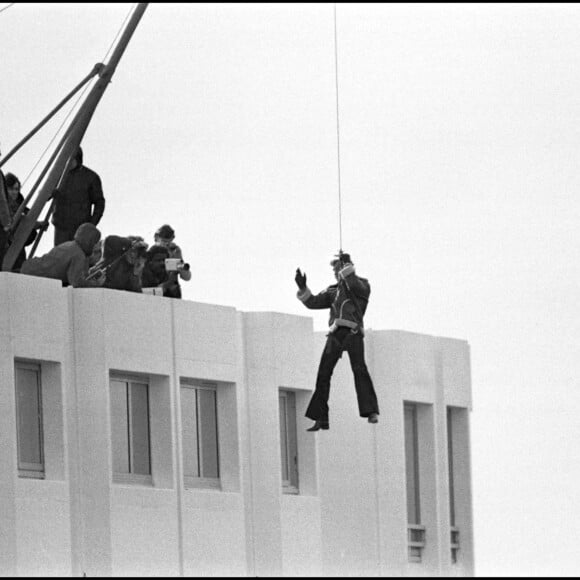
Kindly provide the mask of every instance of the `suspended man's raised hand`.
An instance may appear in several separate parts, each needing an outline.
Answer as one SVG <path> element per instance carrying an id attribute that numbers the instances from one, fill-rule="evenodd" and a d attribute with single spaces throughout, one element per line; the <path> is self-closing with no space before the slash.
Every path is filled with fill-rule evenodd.
<path id="1" fill-rule="evenodd" d="M 300 290 L 302 290 L 307 287 L 306 286 L 306 275 L 301 272 L 300 268 L 297 268 L 295 277 L 295 281 Z"/>

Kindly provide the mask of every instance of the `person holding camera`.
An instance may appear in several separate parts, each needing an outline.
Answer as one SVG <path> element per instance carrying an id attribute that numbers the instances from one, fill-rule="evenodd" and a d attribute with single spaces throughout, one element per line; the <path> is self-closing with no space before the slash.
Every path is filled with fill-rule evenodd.
<path id="1" fill-rule="evenodd" d="M 147 259 L 141 275 L 141 283 L 143 289 L 150 288 L 161 288 L 164 297 L 181 298 L 181 290 L 176 276 L 169 275 L 177 271 L 175 270 L 168 270 L 166 263 L 169 268 L 173 267 L 169 254 L 169 250 L 164 246 L 159 244 L 153 244 L 147 251 Z"/>
<path id="2" fill-rule="evenodd" d="M 181 253 L 181 248 L 172 240 L 175 240 L 175 231 L 169 224 L 163 224 L 155 233 L 155 243 L 166 247 L 169 251 L 169 262 L 166 262 L 165 266 L 171 277 L 179 284 L 179 278 L 188 282 L 191 278 L 191 271 L 188 264 L 183 261 L 183 256 Z"/>
<path id="3" fill-rule="evenodd" d="M 316 387 L 304 416 L 316 421 L 307 431 L 329 430 L 329 408 L 328 404 L 331 378 L 334 369 L 343 352 L 347 350 L 354 378 L 360 417 L 366 417 L 369 423 L 377 423 L 379 412 L 377 397 L 365 360 L 364 351 L 364 334 L 363 317 L 367 307 L 370 293 L 370 285 L 367 279 L 357 276 L 350 255 L 341 251 L 330 262 L 337 282 L 316 295 L 312 293 L 306 284 L 306 274 L 301 272 L 300 268 L 296 269 L 295 281 L 299 289 L 296 295 L 308 309 L 330 309 L 329 328 L 326 344 L 321 357 L 316 382 Z"/>

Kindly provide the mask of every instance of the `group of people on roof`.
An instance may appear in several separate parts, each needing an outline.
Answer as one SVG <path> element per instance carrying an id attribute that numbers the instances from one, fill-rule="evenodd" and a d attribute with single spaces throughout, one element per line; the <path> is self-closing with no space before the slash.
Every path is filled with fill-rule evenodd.
<path id="1" fill-rule="evenodd" d="M 22 249 L 13 269 L 23 274 L 59 279 L 64 286 L 81 287 L 100 287 L 137 292 L 145 292 L 181 299 L 179 279 L 191 280 L 190 266 L 184 263 L 181 250 L 174 242 L 175 232 L 167 223 L 155 232 L 153 244 L 149 247 L 142 237 L 109 235 L 101 239 L 101 233 L 97 226 L 103 215 L 105 204 L 100 177 L 84 165 L 80 147 L 69 165 L 70 169 L 62 186 L 53 193 L 54 207 L 52 222 L 55 228 L 54 248 L 43 256 L 27 259 Z M 305 414 L 315 422 L 307 431 L 329 430 L 329 405 L 330 379 L 334 369 L 343 352 L 348 352 L 353 373 L 360 416 L 374 424 L 378 423 L 379 410 L 376 392 L 365 361 L 363 318 L 369 301 L 370 287 L 368 280 L 357 275 L 350 254 L 341 251 L 330 261 L 336 282 L 317 294 L 313 294 L 306 284 L 306 275 L 298 268 L 294 279 L 298 287 L 297 297 L 308 309 L 330 309 L 327 341 L 320 360 L 315 389 Z M 9 244 L 13 218 L 20 207 L 25 213 L 19 180 L 11 173 L 5 177 L 0 170 L 0 263 Z M 33 243 L 37 234 L 34 230 L 26 241 L 26 245 Z M 38 228 L 47 227 L 38 222 Z"/>
<path id="2" fill-rule="evenodd" d="M 191 277 L 190 265 L 184 262 L 180 247 L 175 242 L 175 231 L 167 223 L 156 230 L 151 247 L 141 236 L 102 235 L 97 226 L 103 216 L 105 204 L 101 180 L 98 174 L 83 164 L 83 153 L 80 146 L 69 164 L 69 169 L 62 186 L 52 193 L 53 204 L 52 223 L 54 227 L 54 247 L 43 256 L 26 259 L 26 250 L 22 248 L 11 270 L 23 274 L 61 280 L 63 286 L 82 287 L 101 287 L 178 298 L 182 297 L 180 280 L 189 281 Z M 13 220 L 19 209 L 24 214 L 30 211 L 25 207 L 19 179 L 11 173 L 4 175 L 0 170 L 0 265 L 12 241 Z M 34 242 L 40 230 L 48 225 L 38 221 L 25 243 L 26 247 Z"/>

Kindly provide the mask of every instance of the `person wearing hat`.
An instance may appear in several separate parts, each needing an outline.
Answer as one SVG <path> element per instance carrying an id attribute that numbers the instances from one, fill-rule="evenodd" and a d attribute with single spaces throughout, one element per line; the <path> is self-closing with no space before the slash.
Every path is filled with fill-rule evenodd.
<path id="1" fill-rule="evenodd" d="M 354 378 L 360 417 L 367 418 L 369 423 L 377 423 L 379 412 L 377 397 L 365 360 L 364 351 L 364 330 L 363 319 L 368 303 L 370 292 L 370 285 L 367 279 L 357 276 L 350 255 L 341 251 L 330 262 L 337 282 L 316 295 L 312 294 L 306 283 L 306 274 L 301 272 L 300 268 L 296 269 L 295 281 L 298 287 L 297 296 L 308 309 L 330 309 L 329 328 L 326 344 L 321 357 L 316 382 L 316 387 L 304 416 L 316 421 L 307 431 L 329 430 L 329 398 L 331 377 L 335 367 L 345 349 L 348 353 Z"/>

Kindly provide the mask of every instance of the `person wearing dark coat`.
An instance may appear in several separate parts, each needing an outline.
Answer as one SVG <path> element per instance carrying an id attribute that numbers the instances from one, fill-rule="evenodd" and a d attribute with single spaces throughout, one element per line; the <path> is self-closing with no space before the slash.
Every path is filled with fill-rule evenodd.
<path id="1" fill-rule="evenodd" d="M 17 176 L 11 173 L 6 173 L 5 180 L 8 200 L 9 212 L 12 219 L 13 219 L 20 206 L 24 201 L 24 197 L 21 193 L 21 183 Z M 12 267 L 12 271 L 19 272 L 22 264 L 26 258 L 26 253 L 24 248 L 22 248 Z M 29 235 L 25 243 L 25 247 L 31 244 L 35 241 L 37 235 L 36 228 Z M 29 211 L 29 208 L 25 206 L 22 211 L 22 216 L 26 215 Z M 8 247 L 12 243 L 9 238 Z"/>
<path id="2" fill-rule="evenodd" d="M 304 416 L 316 421 L 307 431 L 317 431 L 321 429 L 329 429 L 329 400 L 331 376 L 338 361 L 346 349 L 348 353 L 354 378 L 360 416 L 368 419 L 368 423 L 377 423 L 379 412 L 377 397 L 365 360 L 364 351 L 364 328 L 363 319 L 368 303 L 370 292 L 370 285 L 367 279 L 357 276 L 349 254 L 341 252 L 331 262 L 337 282 L 314 296 L 306 284 L 306 275 L 301 272 L 299 267 L 296 271 L 295 280 L 299 288 L 297 296 L 308 309 L 330 309 L 328 334 L 326 344 L 321 357 L 316 382 L 316 387 Z"/>
<path id="3" fill-rule="evenodd" d="M 102 286 L 105 277 L 101 275 L 87 281 L 89 270 L 89 261 L 94 247 L 100 239 L 101 234 L 98 228 L 90 223 L 84 223 L 79 226 L 72 241 L 65 242 L 55 247 L 43 256 L 29 259 L 22 264 L 21 273 L 27 275 L 51 278 L 61 280 L 63 286 L 82 287 L 91 287 Z"/>
<path id="4" fill-rule="evenodd" d="M 52 222 L 55 228 L 54 239 L 54 245 L 57 246 L 63 242 L 73 240 L 76 231 L 82 223 L 91 223 L 96 226 L 100 221 L 104 213 L 105 201 L 100 177 L 96 172 L 83 165 L 83 152 L 80 146 L 70 164 L 70 169 L 60 189 L 56 189 L 53 194 L 55 201 Z"/>
<path id="5" fill-rule="evenodd" d="M 107 235 L 102 244 L 102 256 L 90 270 L 91 275 L 99 271 L 104 271 L 106 276 L 103 287 L 107 288 L 142 293 L 141 275 L 146 262 L 146 255 L 147 245 L 141 236 L 129 236 L 125 237 L 114 235 Z"/>
<path id="6" fill-rule="evenodd" d="M 141 276 L 142 288 L 162 288 L 164 297 L 181 298 L 180 286 L 165 268 L 165 261 L 169 256 L 169 250 L 164 246 L 158 244 L 154 244 L 147 250 L 147 260 Z"/>
<path id="7" fill-rule="evenodd" d="M 8 246 L 10 232 L 12 225 L 12 221 L 9 209 L 7 189 L 4 174 L 0 169 L 0 271 L 2 268 L 2 264 L 6 250 Z"/>

